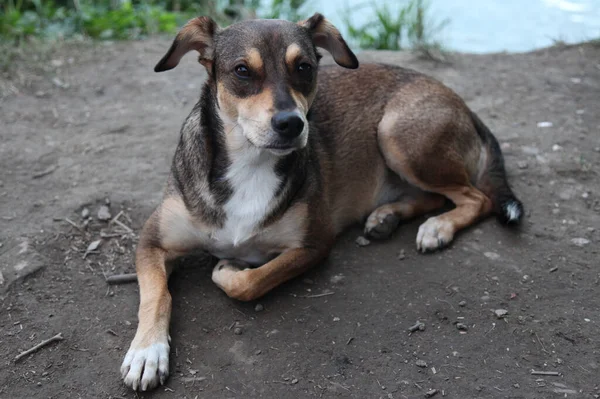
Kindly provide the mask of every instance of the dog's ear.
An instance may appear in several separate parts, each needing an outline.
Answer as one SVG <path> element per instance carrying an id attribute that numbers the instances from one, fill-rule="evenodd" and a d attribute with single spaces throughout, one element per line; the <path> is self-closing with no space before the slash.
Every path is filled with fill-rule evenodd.
<path id="1" fill-rule="evenodd" d="M 333 57 L 336 63 L 343 67 L 353 69 L 358 68 L 359 63 L 355 55 L 350 49 L 337 28 L 326 19 L 319 13 L 315 13 L 313 16 L 306 20 L 298 22 L 299 25 L 307 29 L 310 33 L 315 46 L 320 47 L 328 51 Z"/>
<path id="2" fill-rule="evenodd" d="M 203 16 L 192 19 L 183 27 L 177 35 L 168 51 L 164 56 L 157 64 L 154 69 L 155 72 L 161 72 L 175 68 L 179 63 L 182 57 L 190 51 L 195 50 L 199 52 L 199 62 L 205 66 L 210 71 L 212 66 L 214 46 L 214 36 L 220 29 L 215 21 L 208 17 Z"/>

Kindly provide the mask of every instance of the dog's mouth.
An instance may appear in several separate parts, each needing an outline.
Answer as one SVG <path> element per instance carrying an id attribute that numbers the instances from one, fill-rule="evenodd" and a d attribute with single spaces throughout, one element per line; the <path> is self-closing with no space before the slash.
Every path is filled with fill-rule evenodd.
<path id="1" fill-rule="evenodd" d="M 276 155 L 285 155 L 289 154 L 298 149 L 298 147 L 293 145 L 269 145 L 262 147 L 262 148 Z"/>

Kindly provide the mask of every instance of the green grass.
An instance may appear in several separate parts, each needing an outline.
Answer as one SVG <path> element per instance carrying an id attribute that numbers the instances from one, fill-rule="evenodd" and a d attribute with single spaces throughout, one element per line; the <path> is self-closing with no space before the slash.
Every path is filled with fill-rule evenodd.
<path id="1" fill-rule="evenodd" d="M 400 50 L 409 48 L 424 51 L 441 50 L 441 44 L 434 38 L 449 23 L 448 19 L 438 23 L 432 21 L 429 10 L 429 3 L 425 0 L 408 0 L 391 7 L 387 2 L 379 3 L 367 3 L 352 9 L 346 9 L 344 16 L 345 25 L 348 32 L 350 41 L 365 49 L 392 50 Z M 369 11 L 364 9 L 371 9 L 375 17 L 371 22 L 358 26 L 352 22 L 352 16 L 358 12 L 364 13 Z"/>

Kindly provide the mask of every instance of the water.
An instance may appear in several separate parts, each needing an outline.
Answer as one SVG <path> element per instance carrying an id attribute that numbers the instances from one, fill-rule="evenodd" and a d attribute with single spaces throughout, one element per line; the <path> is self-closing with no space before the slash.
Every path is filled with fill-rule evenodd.
<path id="1" fill-rule="evenodd" d="M 477 53 L 485 53 L 505 51 L 516 52 L 524 52 L 551 45 L 558 41 L 573 43 L 600 37 L 600 0 L 430 0 L 430 17 L 438 23 L 447 18 L 451 21 L 435 38 L 440 41 L 445 48 L 457 51 Z M 311 8 L 322 13 L 345 33 L 342 15 L 346 5 L 352 8 L 365 3 L 365 0 L 328 0 L 319 2 L 313 0 Z M 353 21 L 361 25 L 366 22 L 373 20 L 372 13 L 367 8 L 353 14 Z M 386 1 L 390 4 L 403 4 L 397 0 L 377 0 L 377 2 Z"/>

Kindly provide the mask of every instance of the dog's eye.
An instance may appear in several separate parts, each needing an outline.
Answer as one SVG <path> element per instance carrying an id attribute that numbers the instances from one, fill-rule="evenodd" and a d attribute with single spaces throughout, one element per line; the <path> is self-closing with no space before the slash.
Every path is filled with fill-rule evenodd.
<path id="1" fill-rule="evenodd" d="M 244 65 L 237 65 L 234 70 L 236 75 L 241 78 L 247 78 L 250 76 L 250 72 L 248 68 Z"/>
<path id="2" fill-rule="evenodd" d="M 297 70 L 301 75 L 305 75 L 306 76 L 310 74 L 312 70 L 312 66 L 310 64 L 306 63 L 302 63 L 298 65 Z"/>

